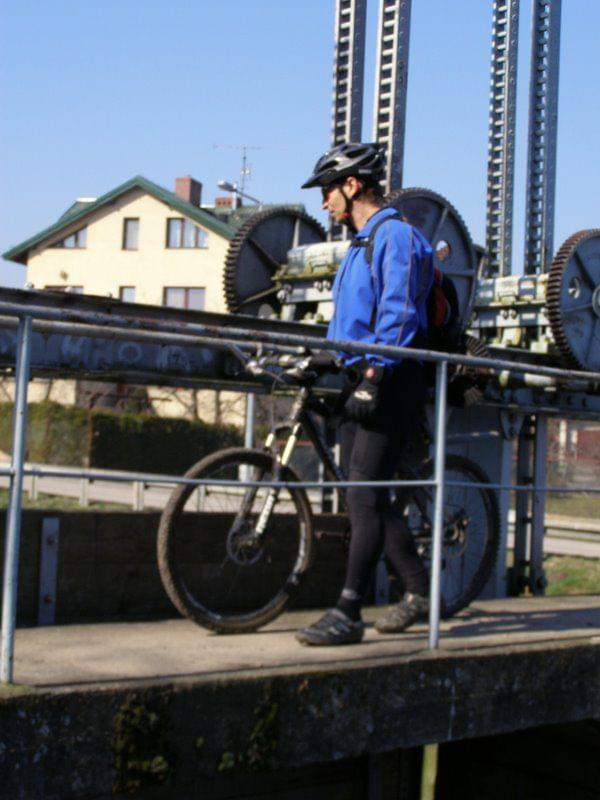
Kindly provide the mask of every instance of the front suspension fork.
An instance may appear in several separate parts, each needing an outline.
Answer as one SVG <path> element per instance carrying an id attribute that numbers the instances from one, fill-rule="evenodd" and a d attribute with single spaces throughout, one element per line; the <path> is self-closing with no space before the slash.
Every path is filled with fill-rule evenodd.
<path id="1" fill-rule="evenodd" d="M 276 436 L 276 431 L 271 431 L 268 435 L 264 447 L 265 451 L 274 453 L 275 468 L 274 473 L 274 480 L 280 480 L 284 470 L 290 463 L 301 432 L 302 425 L 296 418 L 299 410 L 294 407 L 291 414 L 291 431 L 281 453 L 275 455 L 274 448 Z M 276 487 L 271 487 L 268 491 L 254 527 L 254 535 L 259 542 L 266 530 L 272 513 L 280 493 L 281 489 Z"/>

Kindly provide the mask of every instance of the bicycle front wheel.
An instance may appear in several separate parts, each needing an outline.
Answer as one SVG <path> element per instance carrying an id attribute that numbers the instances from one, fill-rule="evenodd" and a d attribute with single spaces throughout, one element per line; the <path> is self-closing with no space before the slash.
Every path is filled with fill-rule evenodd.
<path id="1" fill-rule="evenodd" d="M 183 477 L 207 481 L 203 486 L 181 485 L 174 490 L 161 516 L 157 542 L 159 571 L 166 591 L 180 613 L 202 626 L 220 632 L 240 632 L 254 630 L 275 618 L 298 589 L 311 562 L 313 547 L 312 513 L 306 493 L 302 488 L 291 486 L 274 490 L 259 484 L 276 479 L 273 458 L 263 451 L 233 448 L 215 453 L 195 464 Z M 293 483 L 300 479 L 290 468 L 283 468 L 281 481 Z M 257 486 L 243 487 L 239 482 L 255 482 Z M 222 485 L 219 481 L 235 481 L 238 485 Z"/>
<path id="2" fill-rule="evenodd" d="M 467 484 L 462 486 L 446 485 L 444 502 L 441 589 L 443 616 L 450 617 L 473 601 L 481 592 L 491 575 L 497 559 L 500 536 L 499 508 L 495 491 L 484 486 L 468 486 L 469 483 L 485 484 L 490 482 L 487 475 L 476 463 L 462 456 L 448 454 L 446 458 L 445 481 Z M 431 562 L 433 518 L 433 492 L 430 486 L 402 492 L 400 505 L 417 545 L 417 549 L 429 569 Z M 423 464 L 418 477 L 429 480 L 433 475 L 433 463 L 428 461 Z"/>

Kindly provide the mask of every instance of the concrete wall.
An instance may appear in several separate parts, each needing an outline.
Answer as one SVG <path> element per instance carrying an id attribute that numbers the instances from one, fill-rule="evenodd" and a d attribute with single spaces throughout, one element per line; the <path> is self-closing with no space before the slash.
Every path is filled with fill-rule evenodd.
<path id="1" fill-rule="evenodd" d="M 42 525 L 45 517 L 53 517 L 59 520 L 56 598 L 45 603 L 54 607 L 55 622 L 60 623 L 145 619 L 179 616 L 164 591 L 158 571 L 156 556 L 156 535 L 160 514 L 156 512 L 51 512 L 28 510 L 23 513 L 19 575 L 17 615 L 19 625 L 36 625 L 38 618 Z M 309 576 L 294 603 L 295 607 L 320 607 L 334 603 L 343 581 L 345 553 L 340 541 L 327 538 L 316 543 L 315 562 Z M 340 526 L 339 519 L 330 514 L 317 518 L 317 530 Z M 4 510 L 0 514 L 0 565 L 4 555 L 5 515 Z M 212 521 L 210 526 L 218 530 L 218 523 Z M 191 514 L 187 522 L 194 521 Z"/>
<path id="2" fill-rule="evenodd" d="M 66 405 L 74 405 L 76 398 L 76 382 L 72 380 L 54 379 L 44 379 L 40 378 L 31 380 L 28 388 L 28 402 L 41 402 L 48 400 Z M 2 378 L 0 381 L 0 402 L 13 402 L 15 394 L 15 383 L 13 379 L 9 378 Z"/>

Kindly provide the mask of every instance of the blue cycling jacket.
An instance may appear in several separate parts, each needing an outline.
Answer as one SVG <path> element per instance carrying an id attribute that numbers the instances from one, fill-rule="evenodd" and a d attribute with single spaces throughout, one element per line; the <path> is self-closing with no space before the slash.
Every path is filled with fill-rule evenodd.
<path id="1" fill-rule="evenodd" d="M 328 329 L 328 338 L 389 345 L 408 346 L 419 331 L 427 332 L 427 298 L 433 282 L 433 263 L 431 246 L 418 230 L 397 218 L 380 225 L 375 233 L 371 266 L 367 263 L 366 247 L 350 247 L 339 268 L 333 286 L 334 314 Z M 383 217 L 398 214 L 393 208 L 383 208 L 372 216 L 357 234 L 356 238 L 368 237 L 375 223 Z M 370 363 L 386 366 L 397 364 L 401 360 L 370 354 L 367 359 Z M 339 353 L 346 366 L 361 360 L 362 356 L 346 353 Z"/>

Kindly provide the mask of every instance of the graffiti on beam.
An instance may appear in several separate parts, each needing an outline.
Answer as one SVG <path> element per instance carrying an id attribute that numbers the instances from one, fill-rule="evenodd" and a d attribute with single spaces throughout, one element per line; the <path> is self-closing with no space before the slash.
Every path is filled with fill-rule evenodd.
<path id="1" fill-rule="evenodd" d="M 149 372 L 178 377 L 219 378 L 227 373 L 226 365 L 229 359 L 223 351 L 204 347 L 154 344 L 125 340 L 117 340 L 34 332 L 32 337 L 31 360 L 31 370 L 50 370 L 64 373 L 87 374 L 104 372 L 128 376 Z M 0 329 L 0 366 L 14 366 L 16 355 L 16 330 Z"/>

